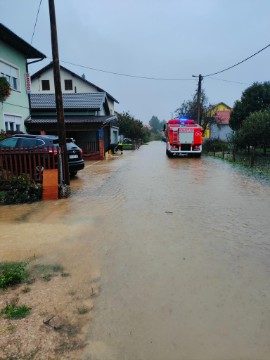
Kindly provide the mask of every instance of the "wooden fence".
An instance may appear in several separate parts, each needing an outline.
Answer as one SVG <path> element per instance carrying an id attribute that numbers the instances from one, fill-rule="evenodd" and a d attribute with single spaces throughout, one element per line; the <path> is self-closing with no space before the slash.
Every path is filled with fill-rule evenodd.
<path id="1" fill-rule="evenodd" d="M 26 175 L 30 180 L 35 182 L 42 183 L 43 173 L 43 169 L 54 169 L 58 168 L 60 152 L 58 148 L 41 147 L 43 148 L 27 149 L 28 148 L 10 149 L 0 148 L 0 188 L 8 184 L 10 181 L 15 179 L 22 175 Z"/>
<path id="2" fill-rule="evenodd" d="M 236 151 L 238 152 L 231 150 L 215 151 L 215 150 L 207 152 L 207 154 L 213 156 L 221 158 L 229 161 L 234 162 L 247 167 L 254 168 L 255 168 L 264 172 L 270 174 L 270 155 L 269 153 L 265 154 L 260 151 L 256 152 L 255 149 L 251 149 L 251 151 L 250 152 L 244 151 Z"/>

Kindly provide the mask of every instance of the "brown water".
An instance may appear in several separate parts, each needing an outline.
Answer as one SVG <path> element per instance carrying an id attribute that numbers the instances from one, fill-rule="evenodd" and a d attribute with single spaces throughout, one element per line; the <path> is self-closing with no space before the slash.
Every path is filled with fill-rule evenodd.
<path id="1" fill-rule="evenodd" d="M 90 163 L 72 183 L 72 197 L 64 200 L 1 208 L 0 223 L 1 230 L 0 247 L 0 259 L 11 260 L 34 255 L 43 256 L 63 263 L 72 274 L 74 281 L 86 282 L 88 278 L 98 278 L 101 289 L 100 296 L 96 298 L 92 321 L 89 327 L 89 341 L 81 359 L 102 360 L 246 360 L 270 360 L 270 268 L 269 203 L 270 187 L 268 183 L 260 182 L 228 164 L 211 158 L 193 159 L 166 159 L 163 142 L 154 142 L 135 151 L 102 162 Z"/>

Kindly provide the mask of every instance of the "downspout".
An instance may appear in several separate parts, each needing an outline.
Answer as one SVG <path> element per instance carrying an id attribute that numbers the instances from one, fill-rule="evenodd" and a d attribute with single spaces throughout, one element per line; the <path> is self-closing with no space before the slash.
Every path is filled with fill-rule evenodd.
<path id="1" fill-rule="evenodd" d="M 29 114 L 24 120 L 24 125 L 26 130 L 26 127 L 25 122 L 30 119 L 31 119 L 31 114 Z"/>
<path id="2" fill-rule="evenodd" d="M 27 121 L 30 117 L 31 119 L 32 110 L 31 108 L 30 93 L 28 93 L 28 99 L 29 111 L 29 115 L 27 119 L 26 119 Z M 44 60 L 44 58 L 40 58 L 42 59 L 38 59 L 28 63 L 26 60 L 26 73 L 29 73 L 28 69 L 28 65 Z M 25 127 L 25 124 L 24 125 Z M 25 128 L 26 130 L 26 127 Z"/>
<path id="3" fill-rule="evenodd" d="M 27 93 L 28 99 L 28 103 L 29 111 L 28 118 L 32 117 L 31 116 L 31 103 L 30 98 L 30 94 L 29 92 Z M 26 60 L 26 75 L 28 72 L 28 64 Z M 26 131 L 25 123 L 24 121 L 24 127 Z M 25 80 L 26 82 L 26 79 Z"/>

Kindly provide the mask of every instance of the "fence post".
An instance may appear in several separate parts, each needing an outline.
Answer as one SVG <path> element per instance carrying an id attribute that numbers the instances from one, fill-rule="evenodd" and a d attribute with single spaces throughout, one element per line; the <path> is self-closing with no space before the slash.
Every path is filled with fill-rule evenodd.
<path id="1" fill-rule="evenodd" d="M 237 161 L 236 160 L 236 150 L 234 145 L 233 147 L 232 153 L 233 157 L 233 162 Z"/>
<path id="2" fill-rule="evenodd" d="M 252 150 L 250 160 L 250 166 L 253 167 L 255 162 L 255 147 L 252 147 Z"/>

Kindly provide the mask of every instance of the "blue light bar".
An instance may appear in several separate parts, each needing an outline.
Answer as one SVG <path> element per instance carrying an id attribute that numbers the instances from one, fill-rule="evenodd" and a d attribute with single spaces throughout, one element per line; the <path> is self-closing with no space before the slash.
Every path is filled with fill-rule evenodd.
<path id="1" fill-rule="evenodd" d="M 188 119 L 183 117 L 179 118 L 181 117 L 177 118 L 182 122 L 186 122 Z"/>

